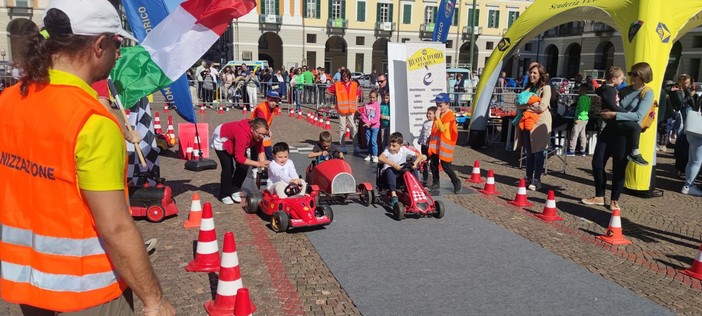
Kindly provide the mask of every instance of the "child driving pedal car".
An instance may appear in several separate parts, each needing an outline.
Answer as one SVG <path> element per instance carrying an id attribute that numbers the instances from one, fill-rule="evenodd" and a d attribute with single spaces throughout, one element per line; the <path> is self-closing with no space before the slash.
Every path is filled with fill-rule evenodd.
<path id="1" fill-rule="evenodd" d="M 304 180 L 300 179 L 293 164 L 292 160 L 289 160 L 289 147 L 287 143 L 280 142 L 273 145 L 272 149 L 274 158 L 273 162 L 269 164 L 268 169 L 267 191 L 277 194 L 281 198 L 289 197 L 288 196 L 285 191 L 289 185 L 294 184 L 300 188 L 299 192 L 306 192 L 306 187 L 307 185 Z"/>
<path id="2" fill-rule="evenodd" d="M 315 162 L 317 163 L 328 160 L 334 158 L 338 158 L 343 159 L 344 157 L 343 153 L 334 145 L 332 143 L 332 138 L 331 133 L 327 131 L 322 131 L 319 136 L 319 140 L 307 157 L 310 158 L 315 158 Z"/>
<path id="3" fill-rule="evenodd" d="M 416 157 L 415 152 L 403 146 L 404 141 L 402 133 L 396 132 L 390 135 L 389 139 L 389 143 L 387 147 L 379 157 L 379 161 L 383 164 L 380 174 L 382 180 L 389 188 L 391 196 L 390 207 L 392 207 L 399 201 L 396 193 L 397 187 L 397 179 L 402 177 L 401 169 L 403 168 L 403 164 L 407 163 L 408 158 Z M 420 162 L 424 160 L 424 155 L 419 155 L 412 164 L 411 168 L 416 176 L 416 169 Z"/>

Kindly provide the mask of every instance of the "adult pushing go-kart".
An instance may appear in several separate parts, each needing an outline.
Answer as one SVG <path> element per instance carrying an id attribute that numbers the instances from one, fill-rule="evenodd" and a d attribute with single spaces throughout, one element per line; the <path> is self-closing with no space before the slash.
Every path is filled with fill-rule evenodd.
<path id="1" fill-rule="evenodd" d="M 376 183 L 379 193 L 373 204 L 380 204 L 391 210 L 396 220 L 403 220 L 407 214 L 413 214 L 421 217 L 429 215 L 439 218 L 444 217 L 445 207 L 442 201 L 434 200 L 424 186 L 420 184 L 416 174 L 417 165 L 425 158 L 419 153 L 419 160 L 416 151 L 401 145 L 402 139 L 397 142 L 393 142 L 393 136 L 400 133 L 393 133 L 390 138 L 389 148 L 379 157 L 380 161 L 377 172 Z"/>
<path id="2" fill-rule="evenodd" d="M 348 199 L 350 195 L 358 195 L 360 201 L 362 205 L 367 206 L 371 204 L 377 194 L 371 183 L 365 182 L 357 184 L 350 165 L 343 158 L 343 154 L 329 143 L 322 142 L 314 148 L 327 146 L 317 153 L 314 151 L 307 156 L 314 159 L 307 168 L 305 180 L 311 186 L 313 185 L 319 188 L 320 195 L 324 195 L 330 201 L 339 201 L 344 202 Z"/>

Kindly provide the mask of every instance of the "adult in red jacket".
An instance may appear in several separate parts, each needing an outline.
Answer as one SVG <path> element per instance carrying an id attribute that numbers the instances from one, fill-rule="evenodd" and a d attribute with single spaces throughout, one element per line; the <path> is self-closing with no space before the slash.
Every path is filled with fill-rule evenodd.
<path id="1" fill-rule="evenodd" d="M 224 123 L 215 128 L 212 137 L 211 145 L 214 149 L 219 159 L 222 168 L 220 180 L 220 193 L 219 197 L 223 204 L 231 204 L 241 202 L 241 197 L 239 192 L 248 172 L 249 166 L 261 168 L 266 168 L 269 162 L 266 158 L 262 142 L 264 138 L 269 135 L 269 127 L 265 119 L 261 118 L 257 118 L 250 120 L 246 119 L 234 122 Z M 257 160 L 248 159 L 245 152 L 250 149 L 251 157 L 257 154 Z"/>

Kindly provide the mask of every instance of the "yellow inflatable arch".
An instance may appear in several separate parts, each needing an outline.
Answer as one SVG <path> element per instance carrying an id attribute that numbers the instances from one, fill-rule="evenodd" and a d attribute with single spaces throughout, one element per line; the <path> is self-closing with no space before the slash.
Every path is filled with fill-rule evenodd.
<path id="1" fill-rule="evenodd" d="M 485 133 L 490 100 L 505 59 L 514 51 L 538 35 L 559 25 L 573 21 L 586 20 L 598 21 L 607 24 L 615 29 L 622 35 L 627 69 L 637 62 L 649 62 L 653 71 L 653 81 L 647 85 L 652 87 L 657 100 L 673 43 L 690 30 L 702 24 L 702 1 L 624 0 L 536 0 L 513 24 L 504 35 L 485 66 L 474 100 L 470 129 L 471 144 L 480 143 Z M 630 163 L 627 168 L 625 186 L 630 189 L 640 191 L 652 190 L 651 181 L 653 164 L 645 167 Z M 654 161 L 657 126 L 653 126 L 642 134 L 640 150 L 647 161 Z"/>

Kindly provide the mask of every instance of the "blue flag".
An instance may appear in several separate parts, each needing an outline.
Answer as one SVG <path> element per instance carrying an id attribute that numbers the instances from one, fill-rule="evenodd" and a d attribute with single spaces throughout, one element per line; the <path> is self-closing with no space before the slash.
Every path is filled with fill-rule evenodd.
<path id="1" fill-rule="evenodd" d="M 143 41 L 147 34 L 159 23 L 168 16 L 169 11 L 165 3 L 161 0 L 122 0 L 129 24 L 135 37 L 139 42 Z M 161 90 L 164 96 L 169 103 L 176 106 L 177 113 L 185 120 L 192 123 L 196 123 L 196 120 L 187 76 L 184 74 L 167 88 Z"/>
<path id="2" fill-rule="evenodd" d="M 453 21 L 453 17 L 455 9 L 456 4 L 456 0 L 442 0 L 439 7 L 437 12 L 432 41 L 439 41 L 443 43 L 446 43 L 449 32 L 450 27 Z"/>

